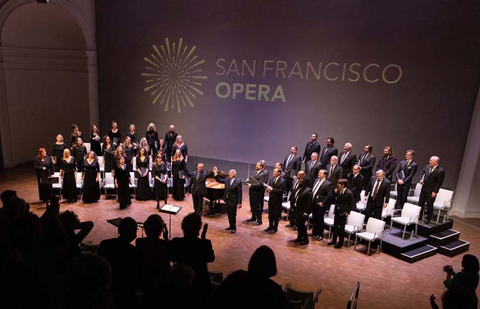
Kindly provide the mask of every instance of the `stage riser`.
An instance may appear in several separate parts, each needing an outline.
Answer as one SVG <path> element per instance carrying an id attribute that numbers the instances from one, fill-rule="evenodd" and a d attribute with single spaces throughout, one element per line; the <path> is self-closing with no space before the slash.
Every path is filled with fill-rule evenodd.
<path id="1" fill-rule="evenodd" d="M 448 220 L 448 221 L 444 223 L 440 223 L 432 222 L 431 223 L 427 225 L 422 222 L 421 221 L 418 225 L 418 234 L 423 236 L 425 237 L 429 237 L 430 235 L 440 233 L 447 230 L 452 229 L 453 225 L 453 220 Z"/>
<path id="2" fill-rule="evenodd" d="M 455 241 L 450 244 L 443 245 L 438 247 L 438 253 L 449 257 L 453 257 L 461 253 L 465 252 L 469 250 L 470 243 L 466 241 L 462 240 L 459 240 Z"/>
<path id="3" fill-rule="evenodd" d="M 435 255 L 437 252 L 437 248 L 432 246 L 426 245 L 421 247 L 414 250 L 412 250 L 416 252 L 411 251 L 400 254 L 399 258 L 407 262 L 412 263 L 416 262 L 425 258 Z"/>
<path id="4" fill-rule="evenodd" d="M 450 243 L 459 239 L 460 235 L 460 233 L 456 231 L 452 230 L 450 230 L 444 231 L 446 232 L 430 235 L 429 240 L 429 244 L 436 247 Z"/>

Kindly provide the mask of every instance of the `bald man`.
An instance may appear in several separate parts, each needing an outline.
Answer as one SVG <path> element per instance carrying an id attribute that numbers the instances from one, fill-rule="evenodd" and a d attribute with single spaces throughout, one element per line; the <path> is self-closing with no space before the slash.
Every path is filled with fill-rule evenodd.
<path id="1" fill-rule="evenodd" d="M 420 183 L 423 185 L 421 191 L 419 199 L 419 205 L 422 209 L 420 216 L 423 216 L 424 211 L 425 201 L 427 204 L 427 214 L 425 219 L 425 223 L 429 224 L 433 214 L 433 205 L 435 201 L 437 194 L 443 183 L 445 175 L 445 170 L 439 166 L 440 158 L 437 156 L 432 156 L 429 161 L 429 162 L 422 171 L 420 177 Z"/>

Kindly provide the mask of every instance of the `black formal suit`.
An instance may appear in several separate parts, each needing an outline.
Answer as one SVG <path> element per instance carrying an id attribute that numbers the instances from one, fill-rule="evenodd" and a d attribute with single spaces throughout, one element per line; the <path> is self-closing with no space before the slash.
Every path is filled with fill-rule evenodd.
<path id="1" fill-rule="evenodd" d="M 343 174 L 343 170 L 341 166 L 337 163 L 333 168 L 333 170 L 331 164 L 328 164 L 326 168 L 327 172 L 327 178 L 335 187 L 337 184 L 338 180 L 342 178 Z"/>
<path id="2" fill-rule="evenodd" d="M 224 183 L 225 185 L 224 201 L 226 202 L 227 212 L 229 223 L 229 227 L 234 230 L 236 229 L 236 221 L 237 205 L 242 205 L 242 187 L 240 179 L 236 178 L 235 177 L 232 184 L 230 178 L 221 179 L 217 177 L 217 182 Z"/>
<path id="3" fill-rule="evenodd" d="M 311 156 L 312 153 L 315 152 L 319 154 L 320 155 L 321 146 L 320 145 L 317 141 L 313 142 L 311 141 L 306 144 L 306 146 L 305 151 L 303 156 L 303 160 L 305 161 L 310 160 Z"/>
<path id="4" fill-rule="evenodd" d="M 372 176 L 365 190 L 365 196 L 368 196 L 365 212 L 365 222 L 368 222 L 368 219 L 373 216 L 375 218 L 380 220 L 384 204 L 389 202 L 390 190 L 390 181 L 384 177 L 379 186 L 377 186 L 377 177 L 376 176 Z M 377 188 L 375 195 L 375 185 Z"/>
<path id="5" fill-rule="evenodd" d="M 252 219 L 254 219 L 258 222 L 262 222 L 262 212 L 263 206 L 264 200 L 263 202 L 264 197 L 265 189 L 263 185 L 266 181 L 267 171 L 264 169 L 255 172 L 252 177 L 258 181 L 258 184 L 252 184 L 249 190 L 249 196 L 250 206 L 252 214 Z"/>
<path id="6" fill-rule="evenodd" d="M 348 152 L 342 151 L 339 156 L 338 165 L 339 163 L 343 170 L 343 174 L 342 178 L 347 179 L 348 175 L 352 172 L 353 166 L 357 163 L 357 159 L 356 155 L 351 152 L 352 151 Z"/>
<path id="7" fill-rule="evenodd" d="M 286 174 L 286 191 L 289 192 L 291 188 L 293 180 L 292 174 L 297 174 L 297 172 L 301 170 L 301 158 L 300 156 L 296 154 L 289 160 L 291 154 L 290 154 L 285 157 L 285 158 L 283 162 L 283 170 Z"/>
<path id="8" fill-rule="evenodd" d="M 376 159 L 376 158 L 373 154 L 369 153 L 367 154 L 361 154 L 359 155 L 357 165 L 361 166 L 361 170 L 360 172 L 362 175 L 364 179 L 363 189 L 365 189 L 369 182 L 373 174 L 373 169 L 375 165 Z"/>
<path id="9" fill-rule="evenodd" d="M 308 186 L 312 188 L 312 185 L 315 180 L 318 176 L 318 172 L 320 171 L 321 167 L 321 165 L 319 161 L 318 160 L 313 164 L 313 166 L 311 161 L 308 161 L 305 166 L 305 170 L 306 176 L 308 179 Z"/>
<path id="10" fill-rule="evenodd" d="M 301 189 L 300 183 L 297 178 L 293 180 L 292 186 L 289 193 L 290 210 L 289 212 L 290 220 L 290 224 L 291 226 L 295 226 L 296 220 L 296 207 L 295 202 L 296 198 L 296 194 L 299 189 Z"/>
<path id="11" fill-rule="evenodd" d="M 333 237 L 331 243 L 336 244 L 338 239 L 338 246 L 342 247 L 344 239 L 345 229 L 347 218 L 351 211 L 356 209 L 356 205 L 354 201 L 353 193 L 346 188 L 342 194 L 342 191 L 338 191 L 337 194 L 334 194 L 335 200 L 334 199 L 335 207 L 335 211 L 333 231 Z"/>
<path id="12" fill-rule="evenodd" d="M 423 184 L 420 195 L 419 200 L 419 206 L 422 207 L 421 215 L 423 215 L 424 207 L 426 201 L 427 203 L 427 215 L 426 220 L 430 221 L 433 214 L 433 205 L 435 201 L 436 197 L 432 197 L 432 192 L 437 193 L 442 186 L 445 175 L 445 171 L 442 167 L 438 166 L 431 170 L 430 165 L 426 165 L 421 174 L 421 179 L 423 179 Z"/>
<path id="13" fill-rule="evenodd" d="M 321 180 L 317 178 L 317 179 L 313 185 L 312 194 L 313 195 L 312 200 L 313 200 L 312 209 L 314 228 L 312 232 L 314 236 L 323 236 L 324 232 L 324 220 L 325 212 L 329 210 L 331 203 L 332 205 L 333 197 L 334 185 L 329 181 L 325 178 L 322 183 Z"/>
<path id="14" fill-rule="evenodd" d="M 336 156 L 338 156 L 338 150 L 336 147 L 332 146 L 324 149 L 321 154 L 319 160 L 321 164 L 321 168 L 323 169 L 327 168 L 326 167 L 330 162 L 331 157 L 335 155 Z"/>
<path id="15" fill-rule="evenodd" d="M 285 190 L 286 182 L 282 177 L 278 177 L 276 180 L 273 176 L 270 180 L 268 185 L 272 188 L 269 194 L 268 210 L 269 218 L 269 228 L 276 231 L 278 228 L 278 224 L 281 214 L 283 198 L 283 194 Z"/>
<path id="16" fill-rule="evenodd" d="M 397 209 L 401 209 L 406 201 L 411 187 L 413 178 L 417 171 L 417 165 L 414 161 L 410 161 L 407 165 L 407 160 L 402 160 L 397 166 L 395 173 L 395 178 L 397 182 L 397 198 L 395 208 Z M 397 180 L 403 180 L 403 184 L 399 184 Z"/>
<path id="17" fill-rule="evenodd" d="M 396 157 L 392 156 L 385 156 L 379 160 L 376 170 L 377 172 L 380 168 L 381 169 L 385 172 L 385 178 L 387 178 L 391 183 L 392 181 L 392 177 L 395 171 L 397 166 L 398 160 Z"/>
<path id="18" fill-rule="evenodd" d="M 352 173 L 350 173 L 347 178 L 348 182 L 348 186 L 347 188 L 353 193 L 354 197 L 354 199 L 356 203 L 360 201 L 360 197 L 363 187 L 364 179 L 363 177 L 359 172 L 356 176 Z"/>
<path id="19" fill-rule="evenodd" d="M 201 216 L 203 211 L 203 199 L 207 194 L 207 190 L 205 182 L 209 175 L 204 171 L 199 174 L 196 170 L 191 177 L 189 182 L 189 186 L 188 191 L 192 194 L 192 198 L 194 206 L 194 211 Z"/>
<path id="20" fill-rule="evenodd" d="M 311 188 L 305 185 L 300 185 L 298 189 L 295 197 L 296 211 L 296 217 L 298 232 L 297 240 L 302 241 L 308 243 L 307 229 L 305 224 L 307 217 L 303 214 L 309 215 L 312 210 L 312 193 Z"/>

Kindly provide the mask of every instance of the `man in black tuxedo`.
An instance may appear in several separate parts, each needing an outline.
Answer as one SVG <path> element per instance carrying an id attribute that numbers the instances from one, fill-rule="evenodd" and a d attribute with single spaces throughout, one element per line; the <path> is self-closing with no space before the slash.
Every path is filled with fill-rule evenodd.
<path id="1" fill-rule="evenodd" d="M 283 198 L 283 194 L 285 190 L 286 182 L 281 176 L 282 170 L 277 168 L 273 172 L 273 176 L 270 180 L 268 186 L 266 190 L 269 194 L 268 208 L 269 220 L 269 225 L 264 231 L 272 234 L 277 233 L 278 227 L 278 223 L 281 215 Z"/>
<path id="2" fill-rule="evenodd" d="M 432 156 L 429 161 L 429 164 L 425 166 L 421 173 L 421 181 L 422 187 L 419 199 L 419 206 L 422 207 L 421 216 L 423 215 L 424 207 L 426 201 L 427 203 L 427 215 L 424 223 L 429 223 L 432 217 L 433 213 L 433 205 L 435 201 L 437 194 L 443 183 L 445 175 L 445 170 L 441 167 L 439 165 L 440 158 L 436 156 Z"/>
<path id="3" fill-rule="evenodd" d="M 165 157 L 169 163 L 171 159 L 172 147 L 176 140 L 177 135 L 179 135 L 175 132 L 175 128 L 174 125 L 170 125 L 169 127 L 169 131 L 165 133 L 165 139 L 164 141 L 166 145 L 165 153 Z"/>
<path id="4" fill-rule="evenodd" d="M 311 160 L 306 163 L 305 166 L 305 171 L 307 179 L 304 180 L 308 182 L 307 184 L 311 187 L 315 179 L 317 178 L 318 172 L 321 168 L 321 164 L 318 160 L 318 155 L 315 151 L 311 156 Z"/>
<path id="5" fill-rule="evenodd" d="M 318 154 L 319 152 L 320 154 L 321 147 L 317 140 L 317 136 L 319 136 L 315 133 L 314 132 L 311 136 L 311 141 L 307 143 L 303 157 L 303 161 L 307 162 L 306 161 L 311 158 L 311 156 L 314 152 Z"/>
<path id="6" fill-rule="evenodd" d="M 251 218 L 246 221 L 249 222 L 255 222 L 253 225 L 257 226 L 262 224 L 262 214 L 264 194 L 265 190 L 263 184 L 265 183 L 266 173 L 263 163 L 260 161 L 256 163 L 256 170 L 255 174 L 251 177 L 259 183 L 249 183 L 247 180 L 248 189 L 249 187 L 250 206 L 252 214 Z"/>
<path id="7" fill-rule="evenodd" d="M 311 235 L 319 240 L 319 241 L 323 239 L 324 229 L 324 219 L 325 213 L 330 207 L 332 202 L 333 196 L 334 186 L 331 182 L 327 180 L 327 171 L 323 169 L 319 171 L 317 179 L 313 185 L 312 194 L 313 203 L 312 206 L 312 210 L 314 227 Z"/>
<path id="8" fill-rule="evenodd" d="M 338 151 L 336 147 L 334 145 L 335 140 L 331 137 L 328 137 L 326 141 L 326 148 L 321 152 L 320 161 L 321 165 L 321 169 L 325 169 L 327 165 L 329 163 L 332 156 L 336 156 L 338 155 Z"/>
<path id="9" fill-rule="evenodd" d="M 392 182 L 392 177 L 395 171 L 398 161 L 398 160 L 394 155 L 393 150 L 391 146 L 386 146 L 384 149 L 384 154 L 383 158 L 380 159 L 376 168 L 377 172 L 379 169 L 383 170 L 385 174 L 385 178 Z"/>
<path id="10" fill-rule="evenodd" d="M 201 216 L 203 211 L 203 199 L 207 194 L 207 190 L 205 182 L 208 175 L 204 171 L 204 163 L 198 163 L 196 167 L 197 171 L 193 173 L 189 181 L 189 186 L 188 191 L 192 194 L 192 198 L 194 206 L 194 212 Z"/>
<path id="11" fill-rule="evenodd" d="M 338 181 L 338 180 L 342 178 L 343 172 L 342 168 L 338 163 L 338 157 L 336 156 L 332 156 L 330 160 L 330 163 L 326 166 L 327 174 L 327 178 L 335 187 Z"/>
<path id="12" fill-rule="evenodd" d="M 312 206 L 312 190 L 308 187 L 306 175 L 303 171 L 297 172 L 297 177 L 298 187 L 293 197 L 294 201 L 296 205 L 296 220 L 298 228 L 298 234 L 297 238 L 290 241 L 294 243 L 298 243 L 301 245 L 305 245 L 309 243 L 308 237 L 307 235 L 306 220 L 311 212 Z"/>
<path id="13" fill-rule="evenodd" d="M 355 202 L 357 203 L 360 201 L 360 197 L 363 186 L 364 181 L 363 177 L 360 173 L 361 168 L 357 165 L 354 165 L 351 174 L 350 172 L 347 179 L 349 184 L 348 189 L 353 192 Z"/>
<path id="14" fill-rule="evenodd" d="M 353 167 L 356 163 L 357 159 L 356 155 L 351 151 L 353 147 L 351 143 L 347 142 L 344 146 L 344 151 L 340 152 L 339 159 L 339 163 L 343 170 L 343 174 L 342 178 L 346 179 L 351 172 Z"/>
<path id="15" fill-rule="evenodd" d="M 282 172 L 281 173 L 280 177 L 284 179 L 285 181 L 287 177 L 287 176 L 285 172 L 283 170 L 283 164 L 280 162 L 276 162 L 274 166 L 274 169 L 278 169 Z"/>
<path id="16" fill-rule="evenodd" d="M 369 182 L 371 177 L 372 177 L 373 171 L 374 165 L 375 167 L 376 158 L 372 153 L 373 147 L 370 145 L 365 145 L 364 148 L 364 153 L 359 155 L 357 165 L 361 166 L 361 170 L 360 172 L 364 179 L 363 189 L 365 189 Z"/>
<path id="17" fill-rule="evenodd" d="M 350 190 L 347 189 L 348 185 L 348 181 L 345 179 L 340 179 L 335 190 L 336 191 L 334 195 L 335 199 L 334 201 L 335 205 L 335 213 L 333 231 L 333 235 L 332 239 L 327 245 L 334 245 L 334 248 L 338 249 L 342 248 L 344 240 L 345 228 L 347 218 L 351 211 L 356 209 L 353 194 Z"/>
<path id="18" fill-rule="evenodd" d="M 290 154 L 286 156 L 283 162 L 283 170 L 286 174 L 286 178 L 287 182 L 286 187 L 287 192 L 290 192 L 294 176 L 298 173 L 297 172 L 301 170 L 301 158 L 297 153 L 297 146 L 292 146 L 290 149 Z"/>
<path id="19" fill-rule="evenodd" d="M 405 160 L 401 161 L 398 165 L 395 172 L 395 176 L 397 181 L 397 198 L 395 208 L 398 209 L 402 209 L 404 204 L 407 200 L 408 195 L 411 187 L 413 178 L 417 171 L 417 164 L 413 160 L 414 154 L 414 150 L 407 150 Z"/>
<path id="20" fill-rule="evenodd" d="M 214 167 L 213 171 L 217 181 L 225 184 L 225 189 L 224 200 L 226 203 L 229 226 L 224 230 L 229 230 L 231 234 L 236 234 L 236 219 L 237 207 L 239 210 L 242 206 L 242 189 L 241 180 L 236 177 L 236 170 L 232 169 L 229 172 L 228 178 L 223 179 L 217 178 L 218 170 Z"/>
<path id="21" fill-rule="evenodd" d="M 299 171 L 298 173 L 297 171 L 297 176 L 293 179 L 293 183 L 291 188 L 289 192 L 289 196 L 288 200 L 290 203 L 290 208 L 289 212 L 290 222 L 285 226 L 288 227 L 297 228 L 296 225 L 296 209 L 295 200 L 296 194 L 304 180 L 303 179 L 301 183 L 298 177 L 299 173 L 304 176 L 302 177 L 306 177 L 305 172 L 303 171 Z"/>
<path id="22" fill-rule="evenodd" d="M 389 201 L 390 191 L 390 181 L 385 178 L 385 174 L 383 170 L 378 170 L 376 173 L 376 177 L 371 177 L 370 181 L 365 190 L 365 197 L 367 201 L 365 212 L 365 222 L 368 222 L 368 219 L 373 216 L 375 218 L 380 220 L 381 218 L 383 208 L 387 207 Z"/>

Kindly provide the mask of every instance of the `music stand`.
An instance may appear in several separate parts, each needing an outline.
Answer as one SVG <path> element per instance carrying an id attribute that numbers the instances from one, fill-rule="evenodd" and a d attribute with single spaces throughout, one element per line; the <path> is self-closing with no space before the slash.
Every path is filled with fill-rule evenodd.
<path id="1" fill-rule="evenodd" d="M 124 218 L 120 217 L 116 217 L 118 218 L 111 219 L 107 219 L 106 221 L 114 226 L 118 228 L 122 219 Z M 141 228 L 142 230 L 142 238 L 144 235 L 144 223 L 142 222 L 137 222 L 137 227 Z"/>
<path id="2" fill-rule="evenodd" d="M 172 232 L 171 221 L 171 216 L 172 214 L 175 215 L 179 213 L 182 208 L 181 206 L 171 205 L 166 204 L 160 208 L 159 211 L 160 212 L 165 213 L 169 215 L 169 239 L 171 239 Z"/>

